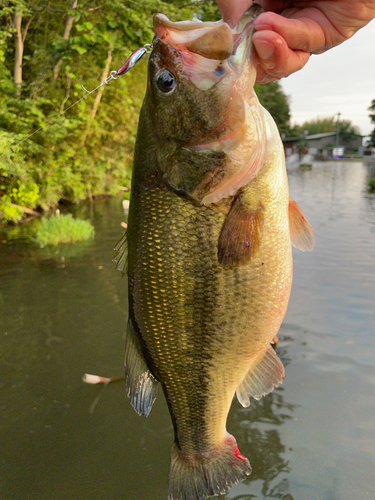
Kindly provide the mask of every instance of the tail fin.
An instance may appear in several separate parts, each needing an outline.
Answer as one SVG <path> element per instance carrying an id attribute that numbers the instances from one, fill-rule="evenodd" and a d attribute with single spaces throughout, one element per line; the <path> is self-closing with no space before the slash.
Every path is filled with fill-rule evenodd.
<path id="1" fill-rule="evenodd" d="M 169 475 L 169 483 L 168 500 L 204 500 L 209 497 L 227 493 L 232 486 L 245 479 L 245 477 L 251 473 L 251 467 L 248 459 L 240 454 L 235 440 L 233 436 L 229 434 L 222 448 L 218 451 L 197 456 L 186 456 L 174 443 L 171 452 L 171 461 Z"/>

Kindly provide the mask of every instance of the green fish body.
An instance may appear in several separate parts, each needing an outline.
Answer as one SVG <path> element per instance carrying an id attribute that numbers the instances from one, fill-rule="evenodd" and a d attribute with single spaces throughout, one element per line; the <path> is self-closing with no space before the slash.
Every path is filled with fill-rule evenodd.
<path id="1" fill-rule="evenodd" d="M 282 382 L 285 370 L 270 344 L 278 331 L 287 308 L 292 280 L 292 262 L 291 241 L 302 249 L 312 249 L 314 233 L 298 207 L 289 197 L 282 143 L 272 118 L 260 105 L 253 91 L 254 75 L 250 53 L 253 12 L 247 13 L 236 30 L 232 30 L 224 23 L 172 23 L 160 14 L 155 19 L 155 38 L 149 64 L 148 87 L 140 118 L 135 153 L 128 227 L 129 326 L 125 358 L 127 393 L 138 414 L 147 416 L 155 399 L 157 384 L 161 385 L 169 408 L 175 431 L 169 478 L 169 500 L 200 500 L 223 493 L 252 471 L 248 460 L 240 454 L 234 438 L 226 430 L 226 420 L 235 392 L 242 405 L 249 406 L 251 396 L 258 399 Z"/>

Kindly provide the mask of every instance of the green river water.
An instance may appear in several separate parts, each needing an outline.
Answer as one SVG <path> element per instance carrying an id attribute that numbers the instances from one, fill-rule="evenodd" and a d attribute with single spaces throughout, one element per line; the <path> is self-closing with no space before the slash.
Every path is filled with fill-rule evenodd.
<path id="1" fill-rule="evenodd" d="M 161 391 L 148 419 L 138 417 L 127 401 L 123 382 L 113 383 L 106 388 L 93 413 L 89 409 L 102 388 L 81 383 L 84 372 L 110 376 L 123 375 L 124 336 L 127 318 L 127 281 L 114 269 L 112 249 L 122 234 L 121 222 L 127 219 L 118 197 L 83 205 L 75 209 L 75 215 L 92 220 L 97 234 L 92 242 L 56 251 L 34 248 L 27 240 L 28 228 L 12 228 L 0 235 L 0 500 L 166 500 L 169 453 L 173 437 L 172 426 Z M 277 351 L 286 368 L 284 384 L 259 402 L 252 400 L 250 408 L 244 409 L 234 400 L 228 421 L 228 429 L 236 438 L 241 452 L 249 458 L 254 470 L 245 482 L 234 487 L 224 499 L 345 500 L 375 499 L 375 195 L 367 190 L 368 179 L 375 176 L 374 168 L 363 163 L 331 163 L 315 163 L 311 170 L 295 170 L 289 173 L 291 195 L 301 206 L 316 231 L 316 247 L 312 253 L 294 252 L 294 282 L 288 311 L 280 331 Z"/>

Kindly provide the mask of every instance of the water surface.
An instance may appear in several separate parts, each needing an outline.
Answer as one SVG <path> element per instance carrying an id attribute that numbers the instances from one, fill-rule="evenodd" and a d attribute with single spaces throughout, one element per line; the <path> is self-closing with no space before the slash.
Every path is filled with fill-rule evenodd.
<path id="1" fill-rule="evenodd" d="M 122 382 L 108 386 L 92 414 L 89 409 L 102 388 L 83 384 L 80 379 L 85 372 L 111 376 L 122 374 L 124 336 L 127 318 L 126 301 L 126 280 L 114 269 L 112 248 L 122 234 L 120 223 L 126 218 L 119 199 L 115 198 L 77 208 L 77 215 L 92 220 L 97 234 L 93 242 L 78 247 L 51 252 L 31 247 L 24 238 L 28 229 L 14 230 L 0 235 L 0 498 L 6 500 L 90 500 L 166 500 L 169 453 L 174 434 L 163 397 L 159 396 L 148 419 L 138 417 L 128 403 Z M 375 497 L 375 211 L 375 195 L 367 191 L 367 178 L 375 176 L 375 171 L 364 163 L 315 163 L 311 170 L 295 170 L 289 173 L 291 195 L 300 205 L 315 229 L 317 242 L 313 253 L 294 252 L 294 283 L 288 311 L 281 329 L 277 352 L 287 368 L 283 386 L 245 410 L 234 400 L 227 427 L 236 437 L 240 449 L 251 461 L 253 472 L 245 482 L 233 488 L 225 499 L 354 500 Z"/>

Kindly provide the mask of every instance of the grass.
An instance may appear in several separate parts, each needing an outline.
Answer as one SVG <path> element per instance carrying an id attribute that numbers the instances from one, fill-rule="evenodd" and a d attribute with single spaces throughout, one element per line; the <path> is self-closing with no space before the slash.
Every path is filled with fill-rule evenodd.
<path id="1" fill-rule="evenodd" d="M 56 216 L 58 215 L 54 215 L 49 218 L 43 218 L 36 230 L 34 240 L 40 246 L 55 245 L 80 242 L 85 241 L 94 236 L 94 229 L 90 222 L 79 219 L 74 219 L 71 214 Z"/>

